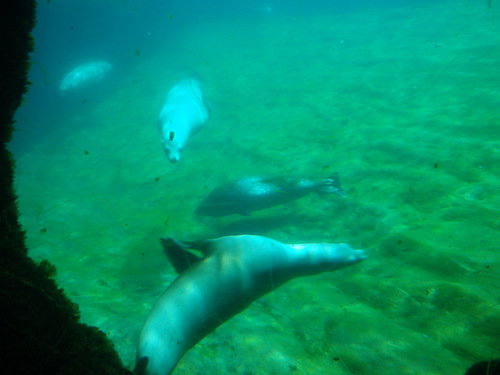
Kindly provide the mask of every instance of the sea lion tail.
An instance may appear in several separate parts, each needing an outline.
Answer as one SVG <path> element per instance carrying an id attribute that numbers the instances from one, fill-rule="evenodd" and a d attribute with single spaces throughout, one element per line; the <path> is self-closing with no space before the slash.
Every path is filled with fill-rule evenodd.
<path id="1" fill-rule="evenodd" d="M 342 187 L 339 178 L 337 171 L 330 176 L 330 178 L 323 180 L 318 183 L 318 192 L 327 194 L 334 193 L 339 195 L 342 197 L 347 197 L 347 193 L 345 191 Z"/>

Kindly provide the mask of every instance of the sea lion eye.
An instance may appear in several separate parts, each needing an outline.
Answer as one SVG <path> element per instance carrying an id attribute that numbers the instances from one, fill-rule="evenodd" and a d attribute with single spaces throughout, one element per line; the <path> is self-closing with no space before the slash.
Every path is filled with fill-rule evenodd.
<path id="1" fill-rule="evenodd" d="M 175 134 L 173 131 L 170 131 L 169 136 L 170 141 L 173 141 Z"/>

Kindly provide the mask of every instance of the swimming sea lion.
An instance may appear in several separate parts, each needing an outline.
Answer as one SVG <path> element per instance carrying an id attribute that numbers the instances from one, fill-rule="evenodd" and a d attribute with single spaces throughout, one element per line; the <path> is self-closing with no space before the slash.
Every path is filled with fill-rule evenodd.
<path id="1" fill-rule="evenodd" d="M 161 135 L 163 147 L 171 163 L 178 162 L 183 148 L 187 142 L 190 136 L 197 132 L 208 120 L 210 116 L 210 112 L 204 100 L 201 83 L 197 77 L 191 77 L 191 78 L 180 81 L 170 90 L 160 114 L 158 124 Z"/>
<path id="2" fill-rule="evenodd" d="M 264 209 L 301 198 L 312 192 L 323 194 L 334 193 L 345 197 L 346 195 L 339 182 L 338 174 L 334 173 L 330 178 L 317 182 L 302 178 L 278 177 L 263 178 L 259 177 L 253 177 L 241 179 L 218 187 L 202 200 L 195 213 L 199 215 L 217 217 L 227 216 L 233 214 L 250 215 L 252 211 Z"/>
<path id="3" fill-rule="evenodd" d="M 59 88 L 61 91 L 65 91 L 69 89 L 73 89 L 87 84 L 93 82 L 99 82 L 106 74 L 106 73 L 112 69 L 112 65 L 107 62 L 103 61 L 97 61 L 93 62 L 87 63 L 81 65 L 77 67 L 66 75 L 63 79 Z"/>
<path id="4" fill-rule="evenodd" d="M 192 242 L 182 242 L 169 238 L 161 240 L 165 251 L 178 271 L 183 273 L 164 291 L 150 313 L 141 331 L 137 354 L 135 372 L 140 375 L 169 375 L 186 351 L 228 319 L 246 309 L 253 301 L 295 277 L 319 274 L 326 271 L 331 271 L 360 262 L 367 258 L 363 250 L 355 250 L 346 244 L 286 244 L 261 236 L 242 235 Z M 200 250 L 205 255 L 200 261 L 189 249 Z"/>

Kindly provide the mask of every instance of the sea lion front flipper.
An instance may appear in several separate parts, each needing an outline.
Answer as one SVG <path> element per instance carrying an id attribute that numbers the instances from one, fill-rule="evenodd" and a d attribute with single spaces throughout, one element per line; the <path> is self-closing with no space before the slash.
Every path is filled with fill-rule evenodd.
<path id="1" fill-rule="evenodd" d="M 180 274 L 185 271 L 191 268 L 195 264 L 199 262 L 202 258 L 187 250 L 193 248 L 191 244 L 180 241 L 169 237 L 170 238 L 161 238 L 160 241 L 164 249 L 164 252 L 174 267 L 177 273 Z"/>
<path id="2" fill-rule="evenodd" d="M 211 239 L 203 239 L 203 240 L 179 242 L 185 246 L 187 248 L 198 251 L 202 253 L 204 257 L 210 256 L 211 255 L 217 251 L 217 240 Z"/>
<path id="3" fill-rule="evenodd" d="M 164 252 L 167 256 L 174 267 L 176 272 L 180 274 L 190 268 L 197 263 L 198 263 L 206 257 L 217 251 L 216 244 L 215 240 L 181 241 L 173 238 L 167 237 L 169 238 L 161 238 L 160 241 L 164 249 Z M 193 253 L 193 250 L 200 253 L 201 255 Z"/>

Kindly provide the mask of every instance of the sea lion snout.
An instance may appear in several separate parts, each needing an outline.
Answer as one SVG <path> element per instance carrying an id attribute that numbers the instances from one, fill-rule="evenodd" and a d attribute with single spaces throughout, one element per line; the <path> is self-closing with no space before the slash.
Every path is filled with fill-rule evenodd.
<path id="1" fill-rule="evenodd" d="M 176 152 L 177 153 L 172 153 L 168 154 L 169 161 L 172 163 L 177 163 L 180 159 L 180 153 Z"/>
<path id="2" fill-rule="evenodd" d="M 355 264 L 360 262 L 368 258 L 368 257 L 365 251 L 361 250 L 354 250 L 354 252 L 351 256 L 352 263 L 350 264 Z"/>
<path id="3" fill-rule="evenodd" d="M 344 243 L 339 244 L 328 244 L 332 247 L 331 252 L 331 257 L 345 263 L 345 265 L 350 265 L 358 263 L 368 258 L 364 250 L 356 250 L 349 245 Z"/>
<path id="4" fill-rule="evenodd" d="M 178 142 L 169 140 L 163 140 L 162 143 L 164 151 L 168 158 L 171 163 L 176 163 L 180 160 L 182 149 L 183 148 L 179 146 Z"/>

